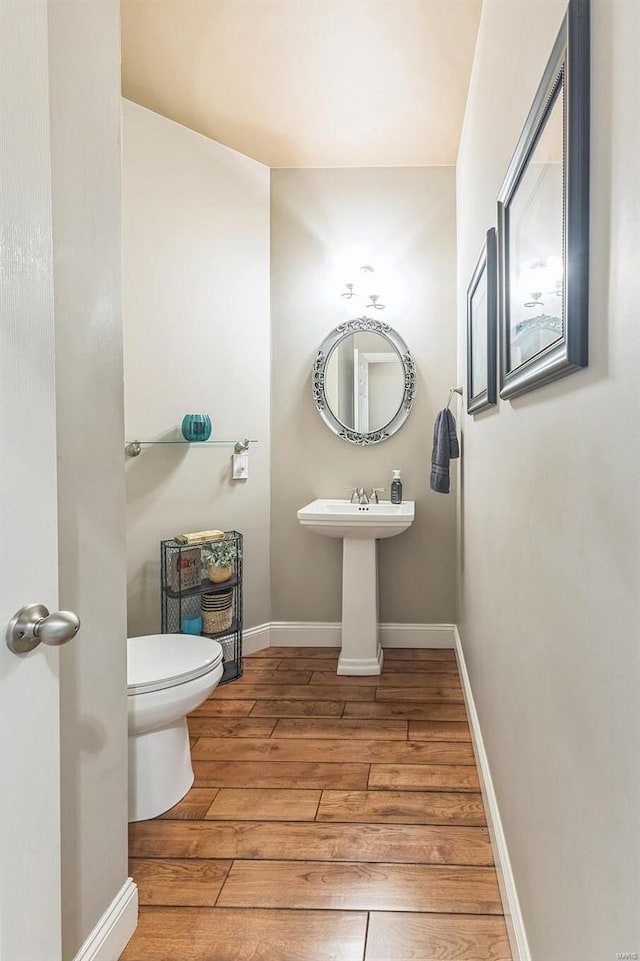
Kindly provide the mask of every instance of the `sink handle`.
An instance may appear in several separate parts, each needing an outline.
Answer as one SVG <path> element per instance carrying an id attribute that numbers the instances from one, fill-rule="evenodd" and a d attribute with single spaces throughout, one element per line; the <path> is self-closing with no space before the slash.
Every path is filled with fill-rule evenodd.
<path id="1" fill-rule="evenodd" d="M 370 497 L 370 501 L 377 504 L 379 503 L 379 499 L 378 494 L 386 491 L 386 488 L 379 488 L 373 487 L 371 491 Z"/>
<path id="2" fill-rule="evenodd" d="M 356 502 L 358 495 L 358 487 L 350 487 L 343 490 L 350 492 L 350 504 Z"/>

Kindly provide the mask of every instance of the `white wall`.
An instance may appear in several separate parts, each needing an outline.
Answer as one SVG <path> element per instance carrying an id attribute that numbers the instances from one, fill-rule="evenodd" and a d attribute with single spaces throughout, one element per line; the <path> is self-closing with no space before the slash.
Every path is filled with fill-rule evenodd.
<path id="1" fill-rule="evenodd" d="M 409 623 L 451 623 L 455 613 L 455 493 L 446 496 L 430 492 L 429 481 L 433 421 L 455 381 L 455 169 L 444 167 L 288 170 L 272 170 L 272 310 L 273 350 L 272 591 L 274 620 L 337 621 L 341 619 L 341 540 L 320 537 L 300 527 L 295 511 L 317 497 L 344 497 L 347 486 L 386 487 L 388 496 L 393 468 L 403 469 L 404 498 L 416 500 L 416 520 L 404 535 L 379 543 L 381 621 Z M 370 246 L 397 275 L 404 299 L 391 298 L 382 318 L 397 329 L 412 351 L 418 372 L 415 408 L 400 432 L 385 442 L 364 449 L 336 437 L 322 422 L 311 397 L 311 368 L 320 344 L 330 330 L 350 316 L 339 301 L 339 285 L 332 299 L 326 292 L 336 256 L 357 243 Z M 356 304 L 351 317 L 364 310 Z M 452 491 L 457 480 L 454 465 Z"/>
<path id="2" fill-rule="evenodd" d="M 127 439 L 156 439 L 173 432 L 186 412 L 209 412 L 213 423 L 213 437 L 258 439 L 250 452 L 249 481 L 230 481 L 231 448 L 150 447 L 127 463 L 127 527 L 130 635 L 159 630 L 159 542 L 183 531 L 215 528 L 240 530 L 245 536 L 245 628 L 270 620 L 269 545 L 270 395 L 269 254 L 269 171 L 264 166 L 137 105 L 123 101 L 123 226 L 125 345 L 125 410 Z"/>
<path id="3" fill-rule="evenodd" d="M 639 665 L 640 415 L 638 383 L 640 344 L 638 333 L 640 222 L 640 140 L 638 131 L 640 4 L 613 0 L 592 0 L 592 176 L 591 203 L 590 368 L 464 422 L 460 531 L 459 614 L 461 635 L 503 821 L 533 959 L 537 961 L 602 961 L 640 949 L 639 913 L 640 759 L 638 700 Z M 496 196 L 563 15 L 565 3 L 485 0 L 458 164 L 459 373 L 465 370 L 464 308 L 466 287 L 487 228 L 496 223 Z"/>
<path id="4" fill-rule="evenodd" d="M 57 2 L 49 3 L 50 92 L 56 337 L 56 390 L 58 429 L 59 551 L 60 607 L 78 611 L 83 625 L 77 638 L 60 651 L 62 904 L 63 958 L 71 959 L 127 879 L 127 749 L 123 413 L 120 175 L 120 58 L 119 5 L 116 0 Z"/>

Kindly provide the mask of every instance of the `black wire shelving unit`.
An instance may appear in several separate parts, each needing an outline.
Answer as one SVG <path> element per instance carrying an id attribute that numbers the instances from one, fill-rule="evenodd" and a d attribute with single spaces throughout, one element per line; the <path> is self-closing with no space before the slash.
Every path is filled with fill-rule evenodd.
<path id="1" fill-rule="evenodd" d="M 233 591 L 230 627 L 214 633 L 201 632 L 203 636 L 211 637 L 221 644 L 223 651 L 223 675 L 221 685 L 242 676 L 243 548 L 243 537 L 238 531 L 226 531 L 223 539 L 212 540 L 191 544 L 182 544 L 174 539 L 161 541 L 161 633 L 183 633 L 183 620 L 201 616 L 203 595 L 210 596 Z M 208 579 L 206 563 L 192 563 L 203 550 L 214 550 L 226 541 L 234 543 L 235 554 L 231 579 L 221 582 L 213 582 Z"/>

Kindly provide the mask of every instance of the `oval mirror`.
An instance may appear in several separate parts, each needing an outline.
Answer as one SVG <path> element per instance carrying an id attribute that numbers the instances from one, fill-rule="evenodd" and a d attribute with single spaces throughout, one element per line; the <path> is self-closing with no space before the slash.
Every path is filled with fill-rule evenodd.
<path id="1" fill-rule="evenodd" d="M 388 438 L 402 426 L 412 408 L 415 395 L 415 366 L 408 348 L 397 332 L 387 324 L 363 316 L 344 323 L 335 328 L 321 344 L 314 364 L 312 378 L 314 402 L 327 426 L 346 441 L 361 445 L 377 443 Z"/>

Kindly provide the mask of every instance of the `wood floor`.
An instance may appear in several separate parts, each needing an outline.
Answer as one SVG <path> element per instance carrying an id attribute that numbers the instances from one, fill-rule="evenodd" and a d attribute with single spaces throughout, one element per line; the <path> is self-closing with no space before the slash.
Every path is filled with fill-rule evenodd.
<path id="1" fill-rule="evenodd" d="M 508 961 L 510 952 L 455 657 L 449 650 L 387 650 L 381 677 L 338 677 L 336 649 L 272 648 L 245 659 L 244 678 L 218 689 L 189 719 L 196 784 L 186 797 L 162 818 L 130 825 L 130 871 L 139 888 L 141 909 L 138 929 L 123 956 L 123 961 Z"/>

